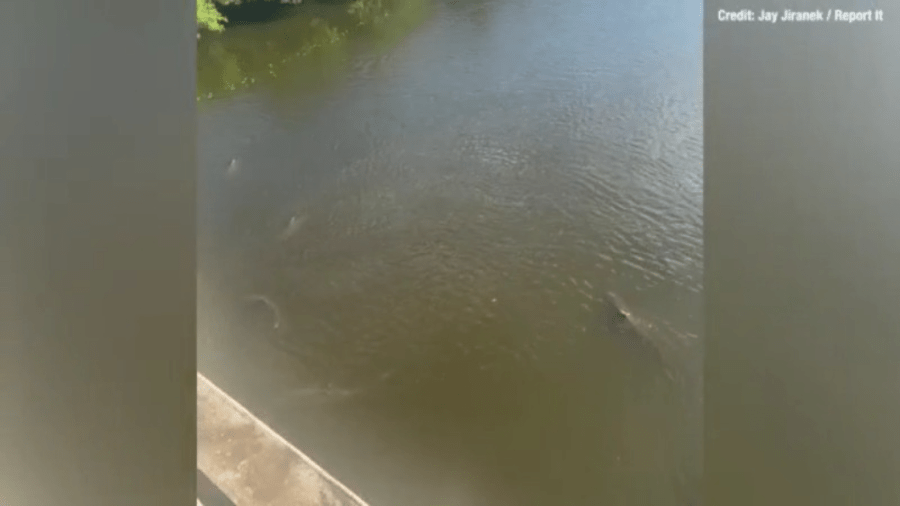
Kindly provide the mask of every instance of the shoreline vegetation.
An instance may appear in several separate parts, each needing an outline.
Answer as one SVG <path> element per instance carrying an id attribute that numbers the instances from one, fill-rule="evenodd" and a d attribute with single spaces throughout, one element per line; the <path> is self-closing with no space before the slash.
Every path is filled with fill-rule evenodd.
<path id="1" fill-rule="evenodd" d="M 288 7 L 300 5 L 304 0 L 196 0 L 196 16 L 198 33 L 202 30 L 214 32 L 223 32 L 230 19 L 222 13 L 223 9 L 252 4 L 272 4 L 276 7 Z M 387 7 L 386 2 L 379 0 L 350 0 L 342 3 L 347 7 L 346 14 L 359 18 L 360 24 L 365 24 L 366 18 L 374 18 L 377 11 L 383 11 Z"/>
<path id="2" fill-rule="evenodd" d="M 224 30 L 224 24 L 228 21 L 219 11 L 212 0 L 196 0 L 196 13 L 198 30 L 203 29 L 219 32 Z"/>
<path id="3" fill-rule="evenodd" d="M 282 92 L 295 94 L 303 88 L 310 91 L 328 87 L 347 72 L 351 54 L 362 46 L 382 52 L 400 41 L 426 18 L 431 0 L 349 0 L 339 1 L 293 0 L 197 0 L 197 100 L 201 101 L 230 95 L 263 85 L 276 93 Z"/>

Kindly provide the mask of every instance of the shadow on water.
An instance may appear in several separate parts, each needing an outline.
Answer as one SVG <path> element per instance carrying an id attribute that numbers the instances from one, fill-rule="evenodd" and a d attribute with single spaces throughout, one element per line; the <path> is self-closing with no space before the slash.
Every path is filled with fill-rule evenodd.
<path id="1" fill-rule="evenodd" d="M 301 6 L 291 3 L 284 3 L 278 0 L 254 0 L 248 2 L 232 3 L 220 5 L 216 8 L 228 19 L 224 26 L 228 28 L 257 24 L 266 24 L 296 16 L 301 12 Z"/>

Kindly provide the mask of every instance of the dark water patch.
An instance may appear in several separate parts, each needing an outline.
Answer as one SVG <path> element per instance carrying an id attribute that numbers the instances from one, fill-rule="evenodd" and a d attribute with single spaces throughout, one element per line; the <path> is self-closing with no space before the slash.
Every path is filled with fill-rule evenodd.
<path id="1" fill-rule="evenodd" d="M 276 0 L 253 0 L 217 5 L 218 10 L 228 19 L 224 26 L 229 27 L 267 23 L 288 18 L 298 13 L 300 8 L 298 4 Z"/>

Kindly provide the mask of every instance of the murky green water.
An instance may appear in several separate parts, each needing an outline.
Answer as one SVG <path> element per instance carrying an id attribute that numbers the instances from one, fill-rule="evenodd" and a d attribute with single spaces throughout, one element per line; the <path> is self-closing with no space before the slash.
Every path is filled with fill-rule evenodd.
<path id="1" fill-rule="evenodd" d="M 428 1 L 391 0 L 346 15 L 347 5 L 302 6 L 294 16 L 268 24 L 237 27 L 199 40 L 201 200 L 201 369 L 376 506 L 698 505 L 701 464 L 702 181 L 701 6 L 699 2 L 551 0 Z M 619 315 L 603 294 L 612 291 L 624 309 Z"/>

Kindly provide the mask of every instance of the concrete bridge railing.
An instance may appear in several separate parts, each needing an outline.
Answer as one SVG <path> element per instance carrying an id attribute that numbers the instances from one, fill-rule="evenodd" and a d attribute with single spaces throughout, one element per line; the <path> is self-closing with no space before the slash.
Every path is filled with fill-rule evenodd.
<path id="1" fill-rule="evenodd" d="M 369 506 L 363 500 L 202 375 L 198 373 L 198 469 L 236 506 Z"/>

